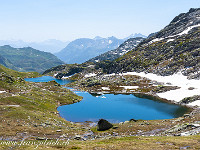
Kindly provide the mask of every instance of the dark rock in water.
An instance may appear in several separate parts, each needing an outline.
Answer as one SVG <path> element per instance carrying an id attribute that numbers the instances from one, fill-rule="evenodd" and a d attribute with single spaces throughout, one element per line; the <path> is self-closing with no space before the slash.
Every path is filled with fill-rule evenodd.
<path id="1" fill-rule="evenodd" d="M 113 125 L 106 120 L 102 119 L 100 119 L 97 125 L 97 130 L 100 131 L 104 131 L 109 129 L 113 127 Z"/>

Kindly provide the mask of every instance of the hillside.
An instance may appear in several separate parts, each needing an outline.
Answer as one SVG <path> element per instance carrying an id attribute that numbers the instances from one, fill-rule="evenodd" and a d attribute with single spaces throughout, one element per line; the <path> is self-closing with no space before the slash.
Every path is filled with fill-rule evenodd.
<path id="1" fill-rule="evenodd" d="M 107 52 L 93 58 L 87 61 L 90 62 L 97 62 L 107 60 L 112 61 L 118 58 L 131 50 L 137 46 L 140 42 L 144 40 L 144 38 L 140 37 L 136 37 L 138 38 L 131 38 L 127 40 L 123 43 L 117 48 L 113 50 L 111 50 Z"/>
<path id="2" fill-rule="evenodd" d="M 108 65 L 108 66 L 103 69 L 106 73 L 129 72 L 150 72 L 161 75 L 171 75 L 179 71 L 186 75 L 190 78 L 200 79 L 200 71 L 199 73 L 200 67 L 200 8 L 196 9 L 192 9 L 187 13 L 183 13 L 179 15 L 172 20 L 170 24 L 160 31 L 154 34 L 142 42 L 134 49 Z"/>
<path id="3" fill-rule="evenodd" d="M 15 70 L 24 72 L 31 71 L 35 71 L 40 73 L 51 67 L 60 65 L 64 63 L 51 53 L 44 52 L 34 49 L 30 47 L 20 48 L 14 48 L 8 45 L 4 45 L 6 46 L 0 46 L 0 53 L 2 57 L 0 63 L 1 64 L 5 66 Z"/>
<path id="4" fill-rule="evenodd" d="M 1 64 L 6 67 L 16 70 L 16 67 L 7 59 L 0 55 L 0 64 Z"/>

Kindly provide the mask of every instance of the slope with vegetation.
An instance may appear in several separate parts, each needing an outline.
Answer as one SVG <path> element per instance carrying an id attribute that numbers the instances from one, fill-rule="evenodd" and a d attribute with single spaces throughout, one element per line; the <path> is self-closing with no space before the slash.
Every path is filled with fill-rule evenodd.
<path id="1" fill-rule="evenodd" d="M 6 46 L 0 46 L 0 55 L 4 58 L 4 62 L 0 61 L 1 64 L 5 66 L 15 70 L 20 71 L 26 72 L 35 71 L 40 73 L 51 67 L 60 65 L 64 63 L 55 56 L 53 54 L 36 50 L 30 47 L 20 48 L 14 48 L 8 45 L 4 45 Z"/>

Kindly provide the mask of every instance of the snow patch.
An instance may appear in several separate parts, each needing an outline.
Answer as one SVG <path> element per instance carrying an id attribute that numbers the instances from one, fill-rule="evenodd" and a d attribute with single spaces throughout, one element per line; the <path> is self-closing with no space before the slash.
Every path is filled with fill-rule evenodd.
<path id="1" fill-rule="evenodd" d="M 199 27 L 200 25 L 199 23 L 198 25 L 194 25 L 189 27 L 182 32 L 178 34 L 179 36 L 184 34 L 188 34 L 188 32 L 192 29 L 196 27 Z"/>
<path id="2" fill-rule="evenodd" d="M 198 25 L 194 25 L 187 28 L 185 30 L 178 34 L 170 36 L 163 38 L 156 38 L 149 42 L 147 43 L 150 44 L 151 44 L 155 42 L 163 40 L 168 38 L 172 38 L 183 35 L 184 34 L 188 34 L 189 31 L 196 27 L 200 27 L 200 24 L 196 24 Z M 168 42 L 172 41 L 175 39 L 168 39 L 167 43 Z"/>
<path id="3" fill-rule="evenodd" d="M 110 90 L 110 88 L 108 87 L 102 87 L 102 90 Z"/>
<path id="4" fill-rule="evenodd" d="M 147 44 L 151 44 L 155 42 L 163 40 L 165 38 L 158 38 L 154 39 Z"/>
<path id="5" fill-rule="evenodd" d="M 112 44 L 113 43 L 112 40 L 109 40 L 109 44 Z"/>
<path id="6" fill-rule="evenodd" d="M 56 73 L 52 76 L 55 77 L 59 74 L 57 73 Z"/>
<path id="7" fill-rule="evenodd" d="M 92 73 L 88 73 L 90 74 L 86 74 L 85 77 L 86 78 L 96 76 L 98 74 Z"/>
<path id="8" fill-rule="evenodd" d="M 76 74 L 77 73 L 73 74 L 69 76 L 64 76 L 60 79 L 64 80 L 69 78 Z"/>
<path id="9" fill-rule="evenodd" d="M 175 41 L 174 40 L 174 39 L 168 39 L 167 42 Z"/>
<path id="10" fill-rule="evenodd" d="M 124 75 L 135 75 L 148 78 L 148 79 L 153 80 L 160 82 L 161 82 L 165 85 L 169 85 L 167 84 L 170 83 L 173 85 L 171 86 L 177 86 L 181 88 L 179 89 L 173 90 L 162 93 L 157 93 L 157 94 L 159 97 L 178 102 L 182 100 L 183 98 L 187 97 L 191 97 L 200 93 L 200 80 L 196 80 L 194 79 L 190 80 L 185 76 L 183 76 L 181 72 L 179 72 L 176 74 L 169 76 L 161 76 L 151 73 L 146 74 L 143 72 L 139 73 L 133 72 L 128 72 L 126 73 L 121 74 Z M 200 101 L 198 102 L 191 103 L 191 104 L 200 106 Z M 193 90 L 189 90 L 190 86 L 191 87 L 195 88 Z"/>
<path id="11" fill-rule="evenodd" d="M 195 101 L 191 103 L 189 103 L 189 105 L 194 106 L 200 106 L 200 100 L 196 100 L 198 101 Z"/>
<path id="12" fill-rule="evenodd" d="M 138 86 L 119 86 L 122 87 L 125 89 L 136 89 L 140 87 Z"/>
<path id="13" fill-rule="evenodd" d="M 64 76 L 60 79 L 65 80 L 63 79 L 67 79 L 71 76 Z"/>

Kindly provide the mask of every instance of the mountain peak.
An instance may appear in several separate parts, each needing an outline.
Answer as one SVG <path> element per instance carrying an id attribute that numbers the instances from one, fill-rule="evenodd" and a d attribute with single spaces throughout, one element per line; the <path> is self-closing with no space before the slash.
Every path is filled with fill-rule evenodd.
<path id="1" fill-rule="evenodd" d="M 191 8 L 189 12 L 185 13 L 182 13 L 177 16 L 172 20 L 168 26 L 167 26 L 162 30 L 156 34 L 155 33 L 154 38 L 159 38 L 159 39 L 168 37 L 169 38 L 173 39 L 184 34 L 186 34 L 194 28 L 200 26 L 200 11 L 199 7 L 198 9 Z"/>
<path id="2" fill-rule="evenodd" d="M 139 37 L 146 38 L 147 36 L 140 33 L 134 33 L 136 34 L 131 34 L 131 35 L 123 39 L 126 40 L 130 38 L 134 38 Z"/>
<path id="3" fill-rule="evenodd" d="M 96 40 L 102 39 L 102 37 L 98 36 L 97 36 L 93 39 Z"/>
<path id="4" fill-rule="evenodd" d="M 200 10 L 200 8 L 190 8 L 189 13 L 194 12 Z"/>

